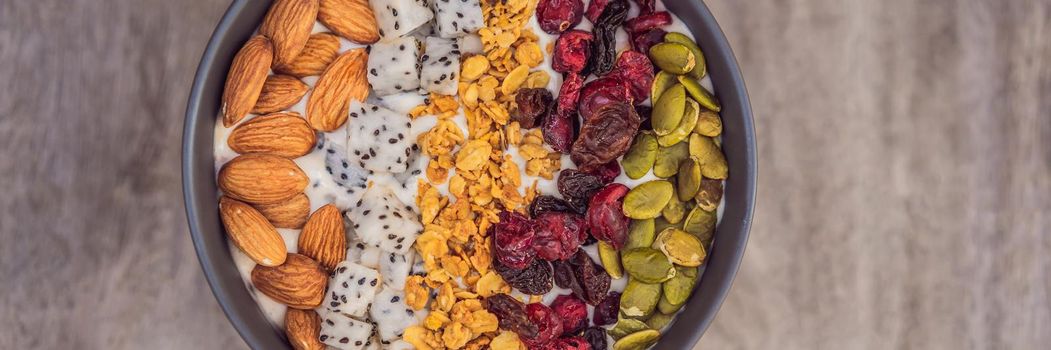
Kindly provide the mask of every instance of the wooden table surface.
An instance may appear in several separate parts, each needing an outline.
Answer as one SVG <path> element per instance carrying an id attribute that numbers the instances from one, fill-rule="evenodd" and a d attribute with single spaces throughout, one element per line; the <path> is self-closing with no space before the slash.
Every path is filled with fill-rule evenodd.
<path id="1" fill-rule="evenodd" d="M 760 183 L 757 211 L 748 251 L 732 292 L 699 348 L 724 349 L 1037 349 L 1051 344 L 1051 0 L 1025 0 L 708 0 L 737 53 L 750 89 L 759 139 Z M 245 347 L 218 307 L 204 281 L 187 232 L 181 196 L 179 150 L 185 102 L 196 65 L 211 32 L 227 5 L 227 0 L 56 0 L 22 1 L 0 0 L 0 131 L 0 339 L 3 349 L 212 349 Z"/>

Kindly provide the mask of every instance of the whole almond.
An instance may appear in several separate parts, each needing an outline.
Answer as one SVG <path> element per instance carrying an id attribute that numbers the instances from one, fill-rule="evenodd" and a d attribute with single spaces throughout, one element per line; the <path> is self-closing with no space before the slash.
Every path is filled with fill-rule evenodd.
<path id="1" fill-rule="evenodd" d="M 350 41 L 362 44 L 371 44 L 377 42 L 380 38 L 378 23 L 368 0 L 322 0 L 320 4 L 320 10 L 318 14 L 319 21 L 334 32 Z"/>
<path id="2" fill-rule="evenodd" d="M 351 100 L 364 101 L 368 97 L 369 89 L 366 73 L 366 67 L 368 55 L 364 48 L 347 51 L 339 57 L 322 73 L 308 99 L 307 106 L 307 118 L 314 129 L 322 131 L 332 131 L 343 125 L 348 118 L 349 104 Z"/>
<path id="3" fill-rule="evenodd" d="M 319 0 L 275 0 L 271 6 L 260 27 L 259 32 L 272 40 L 274 45 L 275 57 L 273 64 L 276 66 L 292 62 L 301 52 L 309 38 L 319 11 Z"/>
<path id="4" fill-rule="evenodd" d="M 258 265 L 251 271 L 251 280 L 256 289 L 265 295 L 291 308 L 307 310 L 317 308 L 321 304 L 327 285 L 328 275 L 324 268 L 315 261 L 305 256 L 293 253 L 288 255 L 284 264 L 273 267 Z"/>
<path id="5" fill-rule="evenodd" d="M 330 203 L 320 208 L 312 214 L 303 228 L 298 241 L 298 252 L 316 260 L 323 266 L 330 271 L 334 270 L 338 264 L 346 258 L 346 237 L 342 217 L 338 208 Z"/>
<path id="6" fill-rule="evenodd" d="M 219 206 L 221 219 L 232 242 L 236 246 L 250 258 L 258 264 L 264 266 L 277 266 L 285 263 L 287 250 L 284 241 L 275 228 L 262 214 L 248 204 L 223 196 L 220 200 Z"/>
<path id="7" fill-rule="evenodd" d="M 277 228 L 298 229 L 303 227 L 307 220 L 310 213 L 310 202 L 308 197 L 304 194 L 300 193 L 288 200 L 273 204 L 267 204 L 257 205 L 254 207 Z"/>
<path id="8" fill-rule="evenodd" d="M 231 127 L 245 117 L 254 107 L 260 95 L 273 59 L 273 46 L 271 40 L 261 35 L 250 38 L 235 56 L 231 65 L 224 88 L 222 99 L 221 110 L 224 126 Z"/>
<path id="9" fill-rule="evenodd" d="M 293 76 L 287 75 L 271 75 L 266 80 L 260 95 L 251 113 L 261 115 L 287 110 L 296 104 L 305 96 L 309 89 L 309 86 Z"/>
<path id="10" fill-rule="evenodd" d="M 228 138 L 228 144 L 232 150 L 240 154 L 268 154 L 292 159 L 311 153 L 316 141 L 316 134 L 305 119 L 294 112 L 282 112 L 256 117 L 239 125 L 232 131 Z"/>
<path id="11" fill-rule="evenodd" d="M 236 157 L 222 167 L 218 176 L 218 186 L 227 196 L 253 204 L 271 204 L 283 202 L 303 192 L 309 182 L 307 175 L 292 161 L 286 158 L 261 154 L 249 154 Z"/>
<path id="12" fill-rule="evenodd" d="M 338 37 L 330 33 L 318 33 L 311 35 L 300 55 L 290 63 L 275 67 L 275 71 L 301 78 L 309 76 L 313 76 L 320 75 L 336 58 L 339 54 L 340 44 Z"/>
<path id="13" fill-rule="evenodd" d="M 313 310 L 302 310 L 289 308 L 285 316 L 285 332 L 292 346 L 296 350 L 322 350 L 327 347 L 319 340 L 321 324 L 321 317 Z"/>

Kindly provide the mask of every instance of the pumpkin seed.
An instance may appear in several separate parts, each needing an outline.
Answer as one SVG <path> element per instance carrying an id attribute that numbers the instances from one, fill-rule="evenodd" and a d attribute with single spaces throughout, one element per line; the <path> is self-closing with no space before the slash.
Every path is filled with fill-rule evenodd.
<path id="1" fill-rule="evenodd" d="M 669 178 L 677 174 L 680 162 L 690 156 L 690 148 L 687 143 L 682 142 L 669 147 L 659 147 L 653 169 L 654 175 L 663 178 Z"/>
<path id="2" fill-rule="evenodd" d="M 721 180 L 709 179 L 702 179 L 699 190 L 695 197 L 698 206 L 707 211 L 713 212 L 718 208 L 723 192 L 723 184 Z"/>
<path id="3" fill-rule="evenodd" d="M 668 147 L 681 142 L 686 139 L 695 128 L 697 122 L 699 117 L 699 112 L 700 108 L 697 102 L 687 97 L 683 116 L 678 126 L 666 135 L 658 137 L 658 142 L 660 146 Z"/>
<path id="4" fill-rule="evenodd" d="M 650 98 L 653 103 L 658 102 L 663 93 L 678 83 L 677 75 L 672 74 L 664 71 L 659 71 L 655 76 L 651 89 L 651 93 Z"/>
<path id="5" fill-rule="evenodd" d="M 722 134 L 722 120 L 718 113 L 706 109 L 702 109 L 699 114 L 698 122 L 695 127 L 694 132 L 698 133 L 704 136 L 716 137 Z"/>
<path id="6" fill-rule="evenodd" d="M 643 247 L 623 252 L 621 261 L 625 272 L 635 280 L 645 283 L 660 283 L 671 279 L 675 274 L 675 268 L 668 256 L 658 249 Z"/>
<path id="7" fill-rule="evenodd" d="M 668 314 L 674 314 L 678 312 L 685 304 L 678 304 L 678 305 L 670 303 L 663 295 L 657 303 L 657 311 L 661 313 Z"/>
<path id="8" fill-rule="evenodd" d="M 686 204 L 675 196 L 674 195 L 662 211 L 662 217 L 672 224 L 677 224 L 681 223 L 687 213 Z"/>
<path id="9" fill-rule="evenodd" d="M 667 221 L 667 219 L 661 217 L 654 220 L 654 228 L 655 232 L 653 240 L 650 241 L 650 245 L 647 245 L 647 247 L 651 246 L 654 241 L 655 241 L 656 233 L 662 232 L 664 230 L 670 227 L 681 227 L 681 225 L 673 224 Z"/>
<path id="10" fill-rule="evenodd" d="M 681 162 L 676 181 L 676 190 L 677 198 L 682 201 L 686 201 L 695 197 L 699 191 L 701 183 L 703 179 L 702 175 L 700 162 L 693 156 Z"/>
<path id="11" fill-rule="evenodd" d="M 664 329 L 668 325 L 671 323 L 675 316 L 676 315 L 669 315 L 658 312 L 652 315 L 646 322 L 647 326 L 652 329 L 660 331 Z"/>
<path id="12" fill-rule="evenodd" d="M 676 277 L 662 284 L 663 298 L 671 305 L 681 305 L 685 304 L 687 300 L 692 293 L 698 278 L 698 272 L 696 267 L 680 267 L 676 268 L 678 272 Z"/>
<path id="13" fill-rule="evenodd" d="M 705 59 L 703 53 L 697 44 L 688 36 L 684 34 L 676 32 L 672 32 L 665 35 L 665 41 L 684 45 L 693 53 L 697 62 L 694 68 L 690 71 L 690 75 L 697 79 L 703 78 L 706 74 L 706 68 Z"/>
<path id="14" fill-rule="evenodd" d="M 685 74 L 690 72 L 696 67 L 697 59 L 693 52 L 687 46 L 677 43 L 670 43 L 666 42 L 657 44 L 650 48 L 649 55 L 654 64 L 664 71 L 674 74 Z"/>
<path id="15" fill-rule="evenodd" d="M 653 106 L 651 114 L 651 124 L 655 133 L 659 136 L 668 134 L 678 127 L 684 115 L 687 100 L 686 91 L 683 85 L 679 84 L 675 84 L 664 92 Z"/>
<path id="16" fill-rule="evenodd" d="M 650 132 L 640 132 L 635 138 L 632 144 L 620 162 L 625 174 L 632 179 L 638 179 L 644 176 L 652 169 L 656 159 L 659 146 L 655 135 Z"/>
<path id="17" fill-rule="evenodd" d="M 656 235 L 655 226 L 655 219 L 645 219 L 641 220 L 632 220 L 629 229 L 627 239 L 623 248 L 624 252 L 630 249 L 644 247 L 650 247 L 655 240 Z"/>
<path id="18" fill-rule="evenodd" d="M 671 262 L 677 265 L 691 267 L 696 267 L 701 265 L 706 257 L 706 253 L 700 238 L 680 229 L 671 228 L 663 231 L 658 235 L 653 245 L 666 255 Z"/>
<path id="19" fill-rule="evenodd" d="M 703 247 L 709 247 L 712 242 L 717 219 L 715 211 L 707 211 L 700 207 L 693 209 L 687 217 L 683 226 L 683 230 L 698 237 L 701 241 Z"/>
<path id="20" fill-rule="evenodd" d="M 623 211 L 626 216 L 633 219 L 649 219 L 659 217 L 662 210 L 667 204 L 674 194 L 674 187 L 670 182 L 663 180 L 655 180 L 641 184 L 630 190 L 624 198 L 623 203 Z"/>
<path id="21" fill-rule="evenodd" d="M 678 79 L 680 83 L 684 86 L 686 90 L 702 107 L 715 112 L 720 112 L 721 108 L 720 104 L 716 98 L 696 80 L 686 76 L 679 76 Z"/>
<path id="22" fill-rule="evenodd" d="M 630 278 L 622 294 L 620 302 L 620 310 L 625 316 L 635 318 L 644 318 L 652 315 L 656 308 L 662 292 L 662 288 L 661 284 L 644 283 L 633 278 Z"/>
<path id="23" fill-rule="evenodd" d="M 606 242 L 600 241 L 598 243 L 598 253 L 603 266 L 612 279 L 619 279 L 623 277 L 623 269 L 622 271 L 620 256 L 618 251 Z"/>
<path id="24" fill-rule="evenodd" d="M 630 334 L 649 329 L 648 325 L 642 321 L 631 318 L 619 318 L 618 321 L 607 333 L 615 340 L 620 339 Z"/>
<path id="25" fill-rule="evenodd" d="M 644 350 L 655 344 L 660 339 L 660 331 L 649 329 L 630 334 L 616 341 L 613 346 L 613 350 Z"/>
<path id="26" fill-rule="evenodd" d="M 726 179 L 728 174 L 728 166 L 724 155 L 718 145 L 711 138 L 695 134 L 690 135 L 689 149 L 689 153 L 696 158 L 701 163 L 702 171 L 702 175 L 707 178 L 716 179 Z"/>

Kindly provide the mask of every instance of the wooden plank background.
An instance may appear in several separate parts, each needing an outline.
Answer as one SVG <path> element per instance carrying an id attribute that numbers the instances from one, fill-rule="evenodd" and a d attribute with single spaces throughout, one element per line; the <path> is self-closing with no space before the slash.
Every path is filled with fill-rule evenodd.
<path id="1" fill-rule="evenodd" d="M 1051 338 L 1051 0 L 708 0 L 734 47 L 750 87 L 759 138 L 760 184 L 758 208 L 749 248 L 734 289 L 699 349 L 1045 349 Z M 188 349 L 245 348 L 207 289 L 189 241 L 181 199 L 179 151 L 184 106 L 196 64 L 227 0 L 60 0 L 16 1 L 0 1 L 0 242 L 0 349 Z"/>

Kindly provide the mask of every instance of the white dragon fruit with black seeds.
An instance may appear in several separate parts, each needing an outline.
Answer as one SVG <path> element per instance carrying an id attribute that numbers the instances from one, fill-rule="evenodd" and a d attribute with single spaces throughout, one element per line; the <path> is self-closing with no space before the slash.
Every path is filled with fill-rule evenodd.
<path id="1" fill-rule="evenodd" d="M 403 292 L 386 288 L 378 294 L 374 303 L 370 311 L 371 319 L 376 322 L 379 336 L 383 340 L 392 341 L 400 338 L 406 329 L 414 325 L 418 322 L 418 314 L 405 304 Z"/>
<path id="2" fill-rule="evenodd" d="M 383 255 L 379 261 L 379 269 L 385 287 L 399 290 L 403 290 L 408 277 L 416 259 L 416 254 L 412 251 L 404 255 L 389 253 Z"/>
<path id="3" fill-rule="evenodd" d="M 347 124 L 348 159 L 363 168 L 372 172 L 377 172 L 397 174 L 405 172 L 415 147 L 415 139 L 411 134 L 411 122 L 409 116 L 391 111 L 385 108 L 356 101 L 350 105 L 350 118 Z"/>
<path id="4" fill-rule="evenodd" d="M 423 228 L 418 219 L 418 215 L 397 198 L 392 190 L 382 185 L 376 184 L 371 186 L 357 203 L 348 210 L 346 215 L 350 219 L 357 234 L 358 239 L 368 245 L 378 247 L 387 252 L 399 254 L 407 254 Z"/>
<path id="5" fill-rule="evenodd" d="M 370 268 L 379 270 L 381 266 L 381 262 L 384 258 L 387 253 L 381 249 L 375 246 L 367 246 L 362 252 L 359 258 L 359 264 Z M 381 275 L 382 277 L 382 270 Z"/>
<path id="6" fill-rule="evenodd" d="M 365 249 L 367 249 L 369 246 L 361 242 L 356 242 L 350 241 L 349 247 L 346 254 L 346 261 L 356 262 L 360 262 L 362 256 Z M 348 218 L 344 217 L 344 222 L 349 222 Z M 355 235 L 348 236 L 348 238 L 356 237 L 356 233 Z"/>
<path id="7" fill-rule="evenodd" d="M 435 28 L 439 36 L 446 38 L 454 38 L 469 34 L 475 33 L 485 26 L 480 0 L 429 0 L 431 9 L 434 10 L 434 18 Z"/>
<path id="8" fill-rule="evenodd" d="M 365 169 L 357 164 L 351 163 L 347 156 L 347 149 L 345 143 L 339 143 L 328 140 L 324 142 L 322 149 L 325 153 L 325 166 L 326 170 L 337 184 L 345 190 L 345 194 L 350 197 L 356 199 L 366 188 L 368 173 Z M 321 140 L 328 139 L 327 137 Z"/>
<path id="9" fill-rule="evenodd" d="M 377 293 L 382 286 L 381 276 L 378 271 L 350 261 L 345 261 L 337 265 L 329 280 L 328 290 L 322 305 L 326 310 L 326 314 L 343 314 L 357 318 L 364 318 Z"/>
<path id="10" fill-rule="evenodd" d="M 421 58 L 421 84 L 423 89 L 429 92 L 452 96 L 457 94 L 458 80 L 457 74 L 460 70 L 460 55 L 459 44 L 454 39 L 444 39 L 436 37 L 428 37 L 425 41 L 425 52 Z"/>
<path id="11" fill-rule="evenodd" d="M 396 340 L 398 341 L 391 342 L 387 348 L 387 350 L 414 350 L 415 348 L 414 346 L 407 342 L 403 340 Z"/>
<path id="12" fill-rule="evenodd" d="M 372 90 L 379 96 L 386 96 L 402 92 L 415 91 L 420 87 L 420 69 L 419 60 L 421 49 L 419 40 L 411 36 L 383 41 L 373 44 L 370 48 L 367 67 L 368 72 L 367 77 Z"/>
<path id="13" fill-rule="evenodd" d="M 484 54 L 484 48 L 483 44 L 479 35 L 475 34 L 470 34 L 464 36 L 457 39 L 457 43 L 459 44 L 461 52 L 467 54 Z"/>
<path id="14" fill-rule="evenodd" d="M 343 350 L 362 350 L 368 342 L 373 330 L 373 325 L 367 322 L 356 320 L 346 315 L 340 313 L 333 312 L 324 314 L 321 326 L 319 340 L 328 346 Z"/>
<path id="15" fill-rule="evenodd" d="M 380 35 L 385 39 L 394 39 L 412 33 L 422 26 L 430 22 L 433 17 L 432 11 L 424 4 L 416 0 L 370 0 L 379 28 Z"/>

